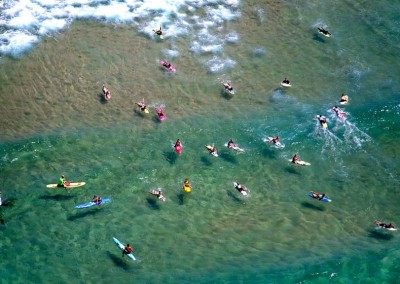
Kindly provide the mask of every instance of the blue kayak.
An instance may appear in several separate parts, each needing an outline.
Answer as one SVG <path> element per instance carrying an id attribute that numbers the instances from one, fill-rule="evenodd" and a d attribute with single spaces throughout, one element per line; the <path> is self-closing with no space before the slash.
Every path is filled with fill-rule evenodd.
<path id="1" fill-rule="evenodd" d="M 77 209 L 80 209 L 87 208 L 98 205 L 111 202 L 111 199 L 107 198 L 106 198 L 102 199 L 102 200 L 100 204 L 98 204 L 92 201 L 82 204 L 80 204 L 74 207 Z"/>
<path id="2" fill-rule="evenodd" d="M 312 195 L 312 193 L 309 193 L 308 196 L 314 199 L 325 202 L 331 202 L 331 198 L 330 200 L 329 198 L 325 196 L 321 199 L 317 198 Z"/>

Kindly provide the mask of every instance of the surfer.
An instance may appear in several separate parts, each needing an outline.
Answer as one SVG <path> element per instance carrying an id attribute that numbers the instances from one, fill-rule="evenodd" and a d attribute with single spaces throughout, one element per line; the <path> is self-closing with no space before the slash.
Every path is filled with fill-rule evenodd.
<path id="1" fill-rule="evenodd" d="M 342 104 L 347 104 L 349 99 L 348 96 L 343 93 L 342 92 L 341 98 L 339 102 Z"/>
<path id="2" fill-rule="evenodd" d="M 331 33 L 327 30 L 321 27 L 318 27 L 318 31 L 326 36 L 331 36 Z"/>
<path id="3" fill-rule="evenodd" d="M 231 149 L 232 148 L 236 146 L 233 141 L 232 138 L 228 141 L 227 146 L 227 147 Z"/>
<path id="4" fill-rule="evenodd" d="M 325 196 L 324 192 L 323 194 L 320 194 L 312 191 L 311 193 L 313 198 L 320 200 L 322 200 Z"/>
<path id="5" fill-rule="evenodd" d="M 157 35 L 160 36 L 164 33 L 162 33 L 162 28 L 160 24 L 160 29 L 158 30 L 154 30 L 153 28 L 153 32 Z"/>
<path id="6" fill-rule="evenodd" d="M 290 81 L 285 77 L 283 81 L 281 82 L 285 84 L 290 84 Z"/>
<path id="7" fill-rule="evenodd" d="M 374 224 L 375 224 L 382 228 L 389 229 L 395 229 L 395 228 L 391 223 L 387 224 L 384 223 L 379 221 L 375 221 Z"/>
<path id="8" fill-rule="evenodd" d="M 235 185 L 235 187 L 241 194 L 246 195 L 250 192 L 249 191 L 247 187 L 236 182 Z"/>
<path id="9" fill-rule="evenodd" d="M 326 126 L 328 126 L 326 117 L 325 117 L 321 115 L 317 115 L 316 117 L 319 121 L 321 125 L 321 127 L 324 129 L 328 127 Z"/>
<path id="10" fill-rule="evenodd" d="M 333 105 L 332 110 L 334 110 L 337 116 L 342 119 L 345 117 L 346 113 L 347 112 L 345 112 L 336 106 L 334 106 Z"/>
<path id="11" fill-rule="evenodd" d="M 93 202 L 97 205 L 100 205 L 102 201 L 101 197 L 96 195 L 94 195 L 91 202 Z"/>
<path id="12" fill-rule="evenodd" d="M 102 88 L 103 94 L 105 99 L 108 100 L 111 98 L 111 94 L 108 88 L 103 84 Z"/>
<path id="13" fill-rule="evenodd" d="M 57 185 L 57 187 L 63 187 L 66 191 L 67 193 L 68 191 L 67 187 L 65 183 L 66 183 L 66 179 L 64 175 L 62 175 L 59 179 Z"/>
<path id="14" fill-rule="evenodd" d="M 191 185 L 188 178 L 187 178 L 184 180 L 183 189 L 185 192 L 191 192 Z"/>
<path id="15" fill-rule="evenodd" d="M 180 147 L 181 147 L 181 143 L 180 139 L 176 139 L 178 140 L 176 141 L 174 146 L 175 148 Z"/>
<path id="16" fill-rule="evenodd" d="M 272 138 L 271 141 L 273 143 L 276 145 L 278 143 L 280 143 L 279 138 L 277 135 L 276 137 Z"/>
<path id="17" fill-rule="evenodd" d="M 295 155 L 292 157 L 292 163 L 297 164 L 300 162 L 299 156 L 297 154 L 293 154 Z"/>
<path id="18" fill-rule="evenodd" d="M 233 88 L 230 83 L 226 82 L 228 83 L 223 83 L 223 84 L 225 88 L 225 89 L 231 92 L 233 91 Z"/>
<path id="19" fill-rule="evenodd" d="M 216 155 L 217 154 L 217 150 L 215 146 L 213 145 L 212 144 L 211 148 L 208 149 L 210 153 L 211 154 Z"/>
<path id="20" fill-rule="evenodd" d="M 164 60 L 162 64 L 165 68 L 170 69 L 174 68 L 173 67 L 173 65 L 165 60 Z"/>
<path id="21" fill-rule="evenodd" d="M 164 200 L 165 198 L 162 193 L 161 189 L 155 189 L 153 190 L 149 193 L 155 196 L 159 199 Z"/>
<path id="22" fill-rule="evenodd" d="M 124 256 L 126 254 L 130 254 L 132 253 L 132 249 L 130 245 L 131 244 L 127 244 L 123 250 L 122 252 L 122 256 Z"/>
<path id="23" fill-rule="evenodd" d="M 136 103 L 137 105 L 140 109 L 140 110 L 144 112 L 145 110 L 146 112 L 147 107 L 144 103 L 144 99 L 142 103 L 138 102 Z"/>
<path id="24" fill-rule="evenodd" d="M 160 119 L 163 117 L 165 117 L 165 116 L 164 112 L 162 108 L 157 108 L 159 109 L 156 109 L 157 114 Z"/>

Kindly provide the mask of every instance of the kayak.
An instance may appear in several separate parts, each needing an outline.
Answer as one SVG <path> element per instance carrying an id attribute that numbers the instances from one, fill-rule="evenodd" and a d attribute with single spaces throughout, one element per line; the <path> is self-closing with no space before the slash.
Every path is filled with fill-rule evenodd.
<path id="1" fill-rule="evenodd" d="M 167 68 L 164 64 L 166 63 L 165 61 L 161 61 L 160 64 L 167 70 L 173 73 L 177 72 L 176 71 L 176 70 L 172 64 L 171 65 L 171 66 Z"/>
<path id="2" fill-rule="evenodd" d="M 166 120 L 165 119 L 166 117 L 164 113 L 163 115 L 163 111 L 162 108 L 158 108 L 157 110 L 156 108 L 157 115 L 160 121 Z"/>
<path id="3" fill-rule="evenodd" d="M 283 148 L 286 146 L 278 141 L 277 143 L 273 143 L 273 141 L 273 137 L 266 137 L 268 138 L 264 138 L 263 141 L 263 142 L 267 143 L 271 143 L 275 144 L 273 145 L 277 148 Z"/>
<path id="4" fill-rule="evenodd" d="M 291 87 L 291 84 L 289 83 L 285 83 L 281 82 L 280 85 L 284 87 Z"/>
<path id="5" fill-rule="evenodd" d="M 150 195 L 151 194 L 155 196 L 157 196 L 157 198 L 163 201 L 166 201 L 166 197 L 162 195 L 158 196 L 159 189 L 153 189 L 150 191 Z"/>
<path id="6" fill-rule="evenodd" d="M 228 146 L 228 143 L 225 143 L 224 146 L 227 147 L 228 147 L 228 149 L 231 149 L 238 152 L 244 152 L 244 149 L 241 148 L 235 145 L 235 146 L 229 148 Z"/>
<path id="7" fill-rule="evenodd" d="M 80 187 L 86 184 L 85 182 L 66 182 L 63 184 L 65 184 L 67 188 L 73 188 Z M 56 188 L 58 187 L 57 184 L 49 184 L 45 186 L 48 188 Z"/>
<path id="8" fill-rule="evenodd" d="M 209 153 L 215 157 L 218 157 L 217 151 L 212 151 L 213 147 L 210 145 L 205 145 L 205 147 L 209 152 Z"/>
<path id="9" fill-rule="evenodd" d="M 331 198 L 330 200 L 329 198 L 325 196 L 321 199 L 314 197 L 313 197 L 312 193 L 308 193 L 308 196 L 314 199 L 325 202 L 331 202 Z"/>
<path id="10" fill-rule="evenodd" d="M 184 184 L 183 186 L 183 190 L 186 192 L 191 192 L 191 186 L 188 184 Z"/>
<path id="11" fill-rule="evenodd" d="M 92 201 L 81 204 L 75 206 L 76 209 L 81 209 L 88 208 L 93 206 L 100 205 L 102 204 L 111 202 L 111 199 L 107 198 L 105 198 L 101 200 L 100 204 L 98 204 Z"/>
<path id="12" fill-rule="evenodd" d="M 294 164 L 305 166 L 309 166 L 312 165 L 308 162 L 302 161 L 298 161 L 295 163 Z M 287 160 L 292 163 L 293 163 L 292 160 L 292 159 Z"/>
<path id="13" fill-rule="evenodd" d="M 113 239 L 118 248 L 122 251 L 125 249 L 125 245 L 122 244 L 119 240 L 114 237 L 113 238 Z M 130 254 L 126 254 L 127 256 L 133 260 L 136 260 L 135 256 L 131 253 Z"/>
<path id="14" fill-rule="evenodd" d="M 236 182 L 233 182 L 233 185 L 235 188 L 236 189 L 244 196 L 247 196 L 249 191 L 246 187 L 243 186 Z"/>

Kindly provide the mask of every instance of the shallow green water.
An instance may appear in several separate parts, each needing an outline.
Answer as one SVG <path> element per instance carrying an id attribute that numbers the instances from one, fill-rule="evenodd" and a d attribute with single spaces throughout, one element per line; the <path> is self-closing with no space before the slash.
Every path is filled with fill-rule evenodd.
<path id="1" fill-rule="evenodd" d="M 392 63 L 398 56 L 397 44 L 398 32 L 388 29 L 395 16 L 378 17 L 375 11 L 388 12 L 383 4 L 358 5 L 342 1 L 326 5 L 315 1 L 304 5 L 290 3 L 277 13 L 258 3 L 255 8 L 265 8 L 265 21 L 256 20 L 253 7 L 244 6 L 241 23 L 232 23 L 242 37 L 240 43 L 228 47 L 227 53 L 235 54 L 238 62 L 233 70 L 222 75 L 211 74 L 198 67 L 203 58 L 189 55 L 176 59 L 176 66 L 182 66 L 174 78 L 153 65 L 158 50 L 169 43 L 155 43 L 137 35 L 126 27 L 112 28 L 95 23 L 77 22 L 55 42 L 50 39 L 21 59 L 3 62 L 1 72 L 3 108 L 0 181 L 4 198 L 16 198 L 14 206 L 1 208 L 5 224 L 0 226 L 2 263 L 0 270 L 4 283 L 48 283 L 56 280 L 63 283 L 324 283 L 398 283 L 397 265 L 399 244 L 397 234 L 374 230 L 373 221 L 378 219 L 399 225 L 398 216 L 399 129 L 398 70 Z M 151 107 L 165 105 L 167 120 L 160 124 L 153 113 L 144 118 L 134 110 L 133 103 L 144 97 Z M 44 185 L 55 182 L 62 173 L 71 181 L 86 181 L 86 185 L 67 194 L 62 190 L 48 190 Z M 345 124 L 327 111 L 338 99 L 343 91 L 348 93 L 351 101 L 344 109 L 349 112 Z M 138 261 L 134 264 L 122 258 L 112 240 L 113 236 L 132 245 Z M 73 207 L 90 199 L 94 194 L 112 198 L 112 203 L 96 208 L 79 211 Z M 232 78 L 238 95 L 228 99 L 220 90 L 217 76 Z M 111 82 L 113 97 L 109 103 L 102 104 L 97 94 L 105 77 Z M 334 37 L 328 40 L 316 35 L 312 27 L 322 20 L 335 30 Z M 126 39 L 111 52 L 109 46 L 115 39 L 99 43 L 93 35 L 99 32 Z M 333 201 L 328 204 L 309 199 L 306 194 L 312 190 L 326 193 Z M 279 135 L 286 148 L 277 149 L 262 142 L 262 137 Z M 232 185 L 233 180 L 245 184 L 252 192 L 246 199 L 238 195 Z M 167 202 L 158 202 L 147 192 L 153 187 L 163 187 Z M 287 162 L 295 152 L 313 165 L 307 167 L 294 166 Z M 313 118 L 317 114 L 325 114 L 329 120 L 329 129 L 324 132 Z M 222 146 L 231 138 L 246 152 L 238 154 Z M 213 143 L 217 146 L 220 156 L 216 159 L 208 154 L 203 145 Z M 194 190 L 183 196 L 181 188 L 184 178 L 190 178 Z M 277 88 L 278 82 L 287 75 L 294 86 L 288 90 Z M 183 141 L 183 154 L 176 155 L 172 146 L 178 137 Z M 85 60 L 76 74 L 77 58 L 74 54 L 80 54 Z M 64 49 L 63 70 L 57 56 Z M 33 81 L 37 90 L 33 95 L 27 91 Z M 347 30 L 349 25 L 355 26 L 357 36 Z M 264 47 L 265 53 L 254 53 L 254 48 Z M 127 46 L 137 43 L 134 55 Z M 18 78 L 23 78 L 23 84 L 17 86 Z"/>

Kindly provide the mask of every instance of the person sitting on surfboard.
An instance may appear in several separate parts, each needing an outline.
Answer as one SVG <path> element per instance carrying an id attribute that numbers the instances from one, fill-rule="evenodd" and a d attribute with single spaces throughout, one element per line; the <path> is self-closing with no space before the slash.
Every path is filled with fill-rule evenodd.
<path id="1" fill-rule="evenodd" d="M 272 139 L 271 143 L 272 142 L 275 144 L 279 143 L 280 141 L 279 142 L 279 137 L 277 136 L 273 138 Z"/>
<path id="2" fill-rule="evenodd" d="M 348 97 L 348 96 L 343 93 L 342 92 L 341 98 L 339 102 L 342 104 L 344 104 L 348 103 L 349 98 Z"/>
<path id="3" fill-rule="evenodd" d="M 164 33 L 162 33 L 162 28 L 161 25 L 159 30 L 154 30 L 153 28 L 153 32 L 159 36 L 160 36 Z"/>
<path id="4" fill-rule="evenodd" d="M 180 139 L 176 139 L 178 140 L 176 141 L 174 146 L 175 148 L 180 147 L 181 147 L 181 143 Z"/>
<path id="5" fill-rule="evenodd" d="M 342 119 L 345 117 L 346 113 L 347 112 L 345 112 L 336 106 L 334 106 L 333 105 L 332 110 L 334 110 L 337 116 Z"/>
<path id="6" fill-rule="evenodd" d="M 318 27 L 318 31 L 323 34 L 329 36 L 331 35 L 331 33 L 325 29 L 321 27 Z"/>
<path id="7" fill-rule="evenodd" d="M 111 94 L 107 87 L 103 84 L 102 88 L 103 94 L 105 99 L 107 100 L 111 98 Z"/>
<path id="8" fill-rule="evenodd" d="M 96 195 L 94 195 L 92 199 L 92 203 L 93 202 L 98 205 L 100 205 L 102 201 L 101 197 L 100 197 Z"/>
<path id="9" fill-rule="evenodd" d="M 228 149 L 229 148 L 232 148 L 236 146 L 232 139 L 230 139 L 227 144 Z"/>
<path id="10" fill-rule="evenodd" d="M 285 77 L 283 81 L 281 82 L 285 84 L 290 84 L 290 81 Z"/>
<path id="11" fill-rule="evenodd" d="M 321 115 L 318 115 L 316 116 L 320 123 L 322 128 L 325 128 L 323 129 L 327 128 L 328 124 L 327 126 L 327 121 L 326 117 L 325 117 Z"/>
<path id="12" fill-rule="evenodd" d="M 172 69 L 173 65 L 165 60 L 164 60 L 162 64 L 165 68 L 170 69 Z"/>
<path id="13" fill-rule="evenodd" d="M 395 228 L 391 223 L 387 224 L 384 223 L 379 221 L 375 221 L 374 224 L 375 224 L 382 228 L 389 229 L 393 229 Z"/>
<path id="14" fill-rule="evenodd" d="M 66 183 L 66 179 L 64 175 L 62 175 L 59 179 L 58 184 L 57 182 L 57 187 L 63 187 L 66 191 L 67 193 L 68 191 L 67 187 L 65 183 Z"/>
<path id="15" fill-rule="evenodd" d="M 122 252 L 122 256 L 124 256 L 126 254 L 130 254 L 132 253 L 132 249 L 130 245 L 131 244 L 127 244 L 123 251 Z"/>
<path id="16" fill-rule="evenodd" d="M 293 158 L 292 156 L 292 163 L 293 163 L 297 164 L 300 160 L 298 155 L 297 154 L 294 154 Z"/>

